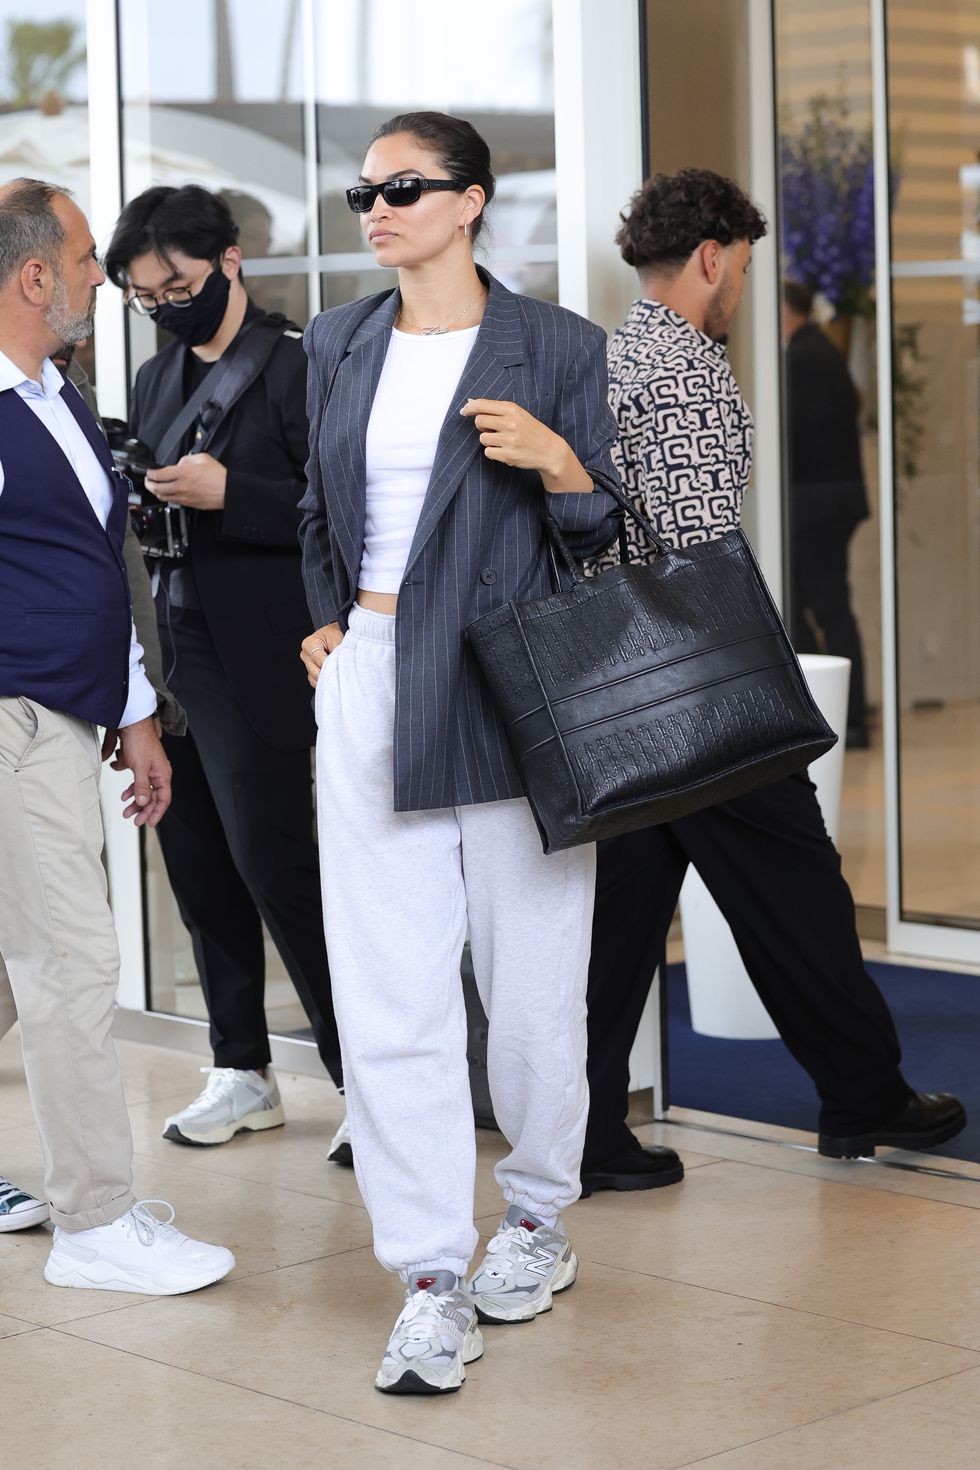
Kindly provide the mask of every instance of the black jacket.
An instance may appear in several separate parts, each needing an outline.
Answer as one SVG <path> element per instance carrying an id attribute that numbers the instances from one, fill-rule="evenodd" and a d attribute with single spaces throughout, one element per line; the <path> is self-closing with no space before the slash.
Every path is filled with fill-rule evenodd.
<path id="1" fill-rule="evenodd" d="M 222 664 L 252 727 L 261 738 L 278 749 L 296 749 L 314 744 L 315 732 L 310 691 L 299 656 L 300 642 L 312 630 L 301 577 L 298 504 L 306 488 L 304 466 L 309 453 L 306 408 L 306 358 L 299 335 L 282 335 L 262 372 L 235 405 L 219 437 L 227 445 L 217 456 L 228 470 L 224 510 L 193 513 L 189 557 L 201 606 Z M 129 421 L 131 430 L 154 450 L 183 406 L 187 348 L 175 340 L 140 368 L 133 391 Z M 246 321 L 263 314 L 249 302 Z"/>
<path id="2" fill-rule="evenodd" d="M 789 439 L 789 459 L 792 525 L 797 533 L 831 521 L 840 521 L 852 526 L 869 516 L 860 452 L 858 395 L 841 352 L 818 326 L 809 323 L 795 332 L 786 350 Z"/>

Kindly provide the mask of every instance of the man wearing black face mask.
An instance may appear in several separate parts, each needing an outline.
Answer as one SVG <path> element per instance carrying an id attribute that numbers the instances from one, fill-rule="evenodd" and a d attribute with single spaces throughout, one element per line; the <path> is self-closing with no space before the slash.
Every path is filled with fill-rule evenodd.
<path id="1" fill-rule="evenodd" d="M 125 291 L 127 304 L 174 336 L 137 374 L 130 411 L 129 429 L 153 450 L 161 467 L 147 473 L 147 486 L 166 504 L 185 507 L 190 545 L 183 560 L 161 559 L 156 601 L 168 683 L 188 714 L 188 735 L 165 741 L 178 793 L 161 846 L 174 893 L 192 941 L 211 1023 L 215 1065 L 203 1094 L 166 1121 L 164 1136 L 176 1142 L 219 1145 L 242 1131 L 277 1127 L 284 1117 L 272 1070 L 264 1007 L 263 919 L 313 1025 L 322 1060 L 338 1087 L 342 1080 L 323 934 L 317 856 L 313 838 L 310 750 L 316 736 L 308 689 L 294 652 L 308 625 L 297 534 L 308 446 L 305 357 L 299 335 L 251 304 L 241 279 L 238 230 L 225 201 L 198 186 L 151 188 L 126 205 L 106 253 L 106 274 Z M 226 382 L 251 359 L 256 370 L 221 418 L 208 452 L 190 452 Z M 200 401 L 177 439 L 183 410 L 197 394 Z"/>

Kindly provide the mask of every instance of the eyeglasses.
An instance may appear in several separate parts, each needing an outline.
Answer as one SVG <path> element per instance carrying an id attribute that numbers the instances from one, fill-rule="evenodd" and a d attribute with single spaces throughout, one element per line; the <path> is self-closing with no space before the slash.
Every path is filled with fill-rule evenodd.
<path id="1" fill-rule="evenodd" d="M 346 193 L 347 201 L 352 212 L 362 213 L 370 211 L 379 193 L 389 206 L 401 207 L 413 204 L 419 200 L 423 191 L 437 190 L 461 192 L 467 187 L 449 179 L 429 179 L 414 176 L 390 180 L 380 184 L 361 184 L 348 189 Z"/>
<path id="2" fill-rule="evenodd" d="M 155 313 L 159 306 L 165 304 L 180 308 L 190 306 L 195 293 L 192 288 L 196 286 L 218 267 L 221 256 L 212 261 L 204 272 L 187 286 L 168 288 L 157 295 L 146 292 L 134 292 L 127 296 L 125 304 L 139 314 L 151 316 Z"/>

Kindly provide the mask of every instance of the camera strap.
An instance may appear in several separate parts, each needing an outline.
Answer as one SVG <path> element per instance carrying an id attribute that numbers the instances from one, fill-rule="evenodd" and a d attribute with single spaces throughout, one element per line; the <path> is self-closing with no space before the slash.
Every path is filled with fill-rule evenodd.
<path id="1" fill-rule="evenodd" d="M 287 332 L 296 330 L 286 318 L 278 313 L 271 313 L 245 323 L 233 342 L 187 401 L 157 446 L 155 456 L 158 464 L 167 465 L 174 462 L 189 431 L 194 430 L 189 452 L 202 453 L 207 451 L 228 414 L 243 394 L 260 375 L 266 365 L 279 338 Z"/>

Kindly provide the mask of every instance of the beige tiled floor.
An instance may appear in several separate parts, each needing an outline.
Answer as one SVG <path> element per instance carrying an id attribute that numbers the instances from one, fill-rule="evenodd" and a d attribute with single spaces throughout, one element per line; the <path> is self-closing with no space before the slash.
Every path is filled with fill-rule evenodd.
<path id="1" fill-rule="evenodd" d="M 487 1329 L 487 1350 L 460 1394 L 441 1401 L 387 1399 L 372 1390 L 373 1367 L 398 1306 L 398 1288 L 373 1262 L 367 1221 L 351 1174 L 325 1162 L 325 1145 L 339 1117 L 339 1100 L 326 1082 L 282 1076 L 289 1125 L 212 1151 L 178 1149 L 159 1138 L 162 1117 L 198 1086 L 197 1058 L 127 1042 L 120 1047 L 131 1101 L 140 1192 L 171 1199 L 184 1226 L 233 1246 L 240 1264 L 228 1280 L 200 1294 L 167 1300 L 50 1289 L 39 1275 L 50 1239 L 44 1229 L 0 1237 L 0 1431 L 4 1464 L 107 1470 L 123 1467 L 356 1466 L 360 1470 L 439 1470 L 484 1464 L 527 1470 L 661 1470 L 699 1465 L 725 1470 L 975 1470 L 980 1461 L 980 1168 L 942 1159 L 939 1175 L 819 1160 L 804 1136 L 690 1113 L 640 1131 L 681 1147 L 689 1173 L 683 1186 L 647 1194 L 596 1197 L 573 1208 L 568 1220 L 582 1263 L 579 1282 L 550 1315 L 520 1330 Z M 0 1168 L 30 1189 L 40 1187 L 40 1160 L 14 1037 L 0 1044 Z M 495 1135 L 481 1134 L 477 1210 L 482 1231 L 493 1230 L 498 1202 L 490 1171 L 501 1147 Z"/>

